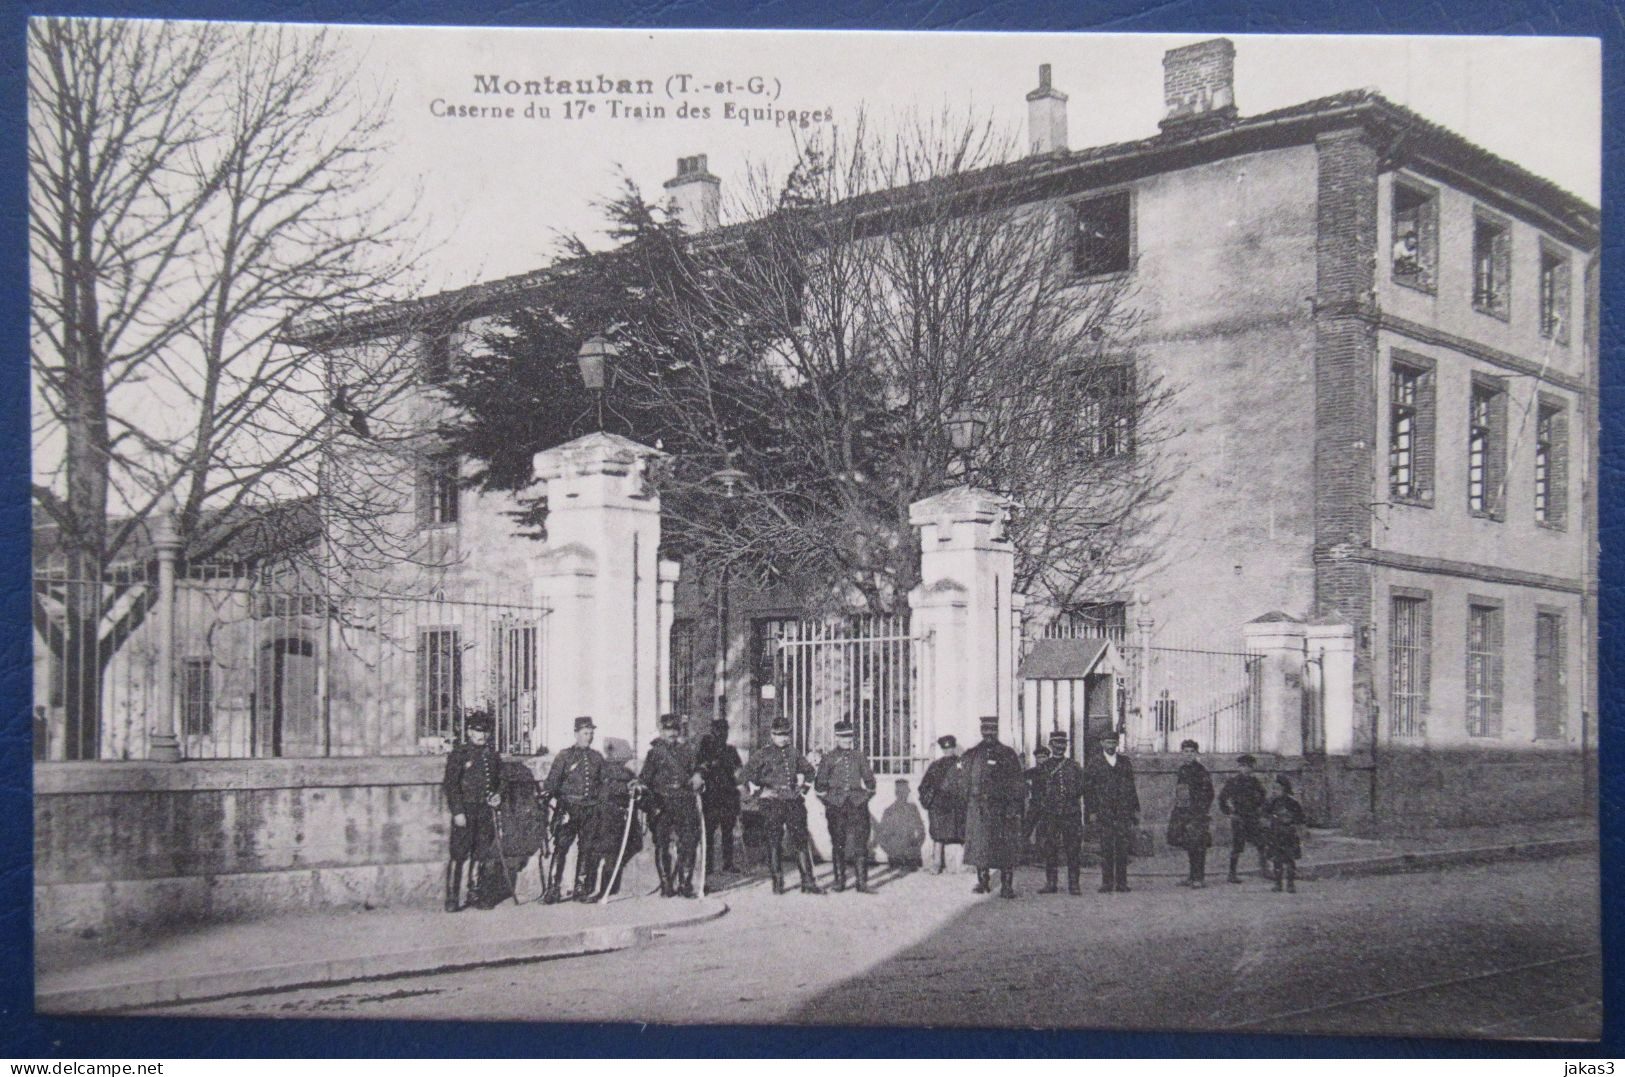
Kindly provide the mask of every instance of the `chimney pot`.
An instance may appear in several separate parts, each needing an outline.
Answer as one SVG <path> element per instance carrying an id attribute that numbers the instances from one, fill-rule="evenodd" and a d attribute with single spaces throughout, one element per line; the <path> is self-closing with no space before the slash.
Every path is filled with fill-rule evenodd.
<path id="1" fill-rule="evenodd" d="M 1201 121 L 1221 122 L 1233 119 L 1237 112 L 1234 97 L 1234 45 L 1228 38 L 1217 38 L 1166 51 L 1163 61 L 1166 114 L 1160 125 L 1164 131 Z"/>
<path id="2" fill-rule="evenodd" d="M 1030 151 L 1033 156 L 1068 151 L 1067 109 L 1068 96 L 1052 86 L 1052 67 L 1047 62 L 1039 66 L 1039 86 L 1026 95 L 1029 113 L 1029 131 Z"/>

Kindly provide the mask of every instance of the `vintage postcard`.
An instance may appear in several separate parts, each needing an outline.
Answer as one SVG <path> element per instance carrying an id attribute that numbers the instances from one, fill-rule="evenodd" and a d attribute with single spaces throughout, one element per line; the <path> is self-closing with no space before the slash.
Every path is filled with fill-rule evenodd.
<path id="1" fill-rule="evenodd" d="M 1601 47 L 1594 39 L 465 29 L 34 19 L 27 44 L 33 462 L 33 684 L 36 1000 L 41 1013 L 1196 1030 L 1589 1040 L 1603 1027 L 1596 791 Z"/>

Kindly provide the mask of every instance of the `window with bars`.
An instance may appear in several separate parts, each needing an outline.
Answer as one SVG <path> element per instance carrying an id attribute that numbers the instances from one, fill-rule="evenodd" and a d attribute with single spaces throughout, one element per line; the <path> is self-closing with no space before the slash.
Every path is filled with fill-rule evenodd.
<path id="1" fill-rule="evenodd" d="M 455 627 L 419 629 L 416 658 L 417 736 L 422 737 L 452 737 L 457 731 L 456 719 L 461 707 L 462 657 L 459 629 Z"/>
<path id="2" fill-rule="evenodd" d="M 416 517 L 419 528 L 450 525 L 458 522 L 460 506 L 460 461 L 456 453 L 443 451 L 425 453 L 419 461 L 415 484 Z"/>
<path id="3" fill-rule="evenodd" d="M 1476 602 L 1469 605 L 1466 646 L 1466 718 L 1468 735 L 1476 737 L 1500 737 L 1502 728 L 1502 611 L 1499 606 Z"/>
<path id="4" fill-rule="evenodd" d="M 1122 642 L 1126 633 L 1126 603 L 1120 601 L 1083 603 L 1067 609 L 1054 618 L 1044 629 L 1045 638 L 1104 638 Z"/>
<path id="5" fill-rule="evenodd" d="M 1430 599 L 1425 594 L 1394 594 L 1392 598 L 1389 656 L 1390 678 L 1389 732 L 1394 737 L 1414 737 L 1422 735 L 1428 702 L 1431 649 Z"/>
<path id="6" fill-rule="evenodd" d="M 669 643 L 669 680 L 672 711 L 681 714 L 693 714 L 696 702 L 696 657 L 695 650 L 697 626 L 692 618 L 680 618 L 673 621 Z"/>
<path id="7" fill-rule="evenodd" d="M 1475 380 L 1470 395 L 1467 453 L 1467 497 L 1469 509 L 1473 514 L 1501 519 L 1504 495 L 1506 407 L 1505 391 L 1498 385 Z"/>
<path id="8" fill-rule="evenodd" d="M 1473 304 L 1476 309 L 1504 320 L 1508 318 L 1510 309 L 1510 236 L 1508 226 L 1503 222 L 1479 215 L 1475 220 L 1473 236 Z"/>
<path id="9" fill-rule="evenodd" d="M 1541 400 L 1537 413 L 1534 458 L 1534 512 L 1537 523 L 1551 527 L 1566 526 L 1567 432 L 1567 415 L 1562 403 L 1548 399 Z"/>
<path id="10" fill-rule="evenodd" d="M 1389 451 L 1389 492 L 1394 498 L 1414 502 L 1428 502 L 1432 495 L 1434 418 L 1434 390 L 1431 370 L 1410 362 L 1395 362 L 1391 369 Z"/>
<path id="11" fill-rule="evenodd" d="M 1092 374 L 1093 383 L 1087 392 L 1083 403 L 1082 426 L 1084 431 L 1083 456 L 1090 459 L 1103 459 L 1129 455 L 1134 451 L 1135 417 L 1134 383 L 1132 369 L 1125 365 L 1105 366 Z"/>
<path id="12" fill-rule="evenodd" d="M 1554 739 L 1563 737 L 1565 721 L 1564 681 L 1565 647 L 1563 614 L 1557 611 L 1541 611 L 1536 614 L 1534 651 L 1535 681 L 1534 685 L 1535 737 L 1539 739 Z"/>
<path id="13" fill-rule="evenodd" d="M 1540 332 L 1542 336 L 1565 345 L 1569 339 L 1569 311 L 1571 291 L 1570 263 L 1567 256 L 1549 247 L 1543 247 L 1540 260 L 1539 287 L 1540 311 Z"/>
<path id="14" fill-rule="evenodd" d="M 1130 269 L 1132 261 L 1132 197 L 1129 191 L 1119 191 L 1076 202 L 1072 205 L 1073 219 L 1072 261 L 1074 271 L 1084 277 L 1124 272 Z"/>
<path id="15" fill-rule="evenodd" d="M 1428 291 L 1433 291 L 1437 261 L 1437 192 L 1409 182 L 1395 182 L 1393 192 L 1392 223 L 1392 273 L 1395 281 Z"/>
<path id="16" fill-rule="evenodd" d="M 212 661 L 207 658 L 187 658 L 183 663 L 180 706 L 182 732 L 187 735 L 207 736 L 213 733 L 212 694 Z"/>

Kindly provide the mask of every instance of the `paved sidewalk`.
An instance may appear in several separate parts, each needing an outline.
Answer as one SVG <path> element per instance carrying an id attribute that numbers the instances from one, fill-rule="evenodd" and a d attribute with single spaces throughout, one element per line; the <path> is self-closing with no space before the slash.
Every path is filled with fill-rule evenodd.
<path id="1" fill-rule="evenodd" d="M 395 909 L 288 916 L 245 922 L 206 925 L 168 936 L 126 941 L 118 945 L 84 940 L 42 940 L 36 955 L 36 1009 L 45 1013 L 99 1012 L 262 991 L 619 950 L 640 944 L 661 930 L 703 922 L 727 913 L 727 904 L 716 896 L 693 900 L 623 896 L 605 905 L 506 903 L 491 911 L 468 910 L 455 914 L 419 909 Z"/>

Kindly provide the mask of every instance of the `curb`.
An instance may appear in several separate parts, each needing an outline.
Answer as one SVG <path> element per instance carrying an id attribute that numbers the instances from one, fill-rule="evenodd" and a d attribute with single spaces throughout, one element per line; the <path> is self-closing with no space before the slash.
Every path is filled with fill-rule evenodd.
<path id="1" fill-rule="evenodd" d="M 1413 853 L 1302 865 L 1298 869 L 1298 878 L 1312 880 L 1404 873 L 1495 862 L 1538 860 L 1598 852 L 1599 840 L 1595 838 L 1575 838 L 1525 842 Z"/>
<path id="2" fill-rule="evenodd" d="M 698 924 L 719 918 L 730 910 L 724 901 L 708 899 L 713 906 L 689 916 L 640 925 L 609 925 L 517 939 L 481 940 L 422 949 L 293 962 L 285 964 L 79 988 L 36 992 L 35 1007 L 39 1013 L 105 1013 L 172 1003 L 201 1001 L 229 996 L 371 980 L 608 952 L 645 944 L 659 931 Z"/>

